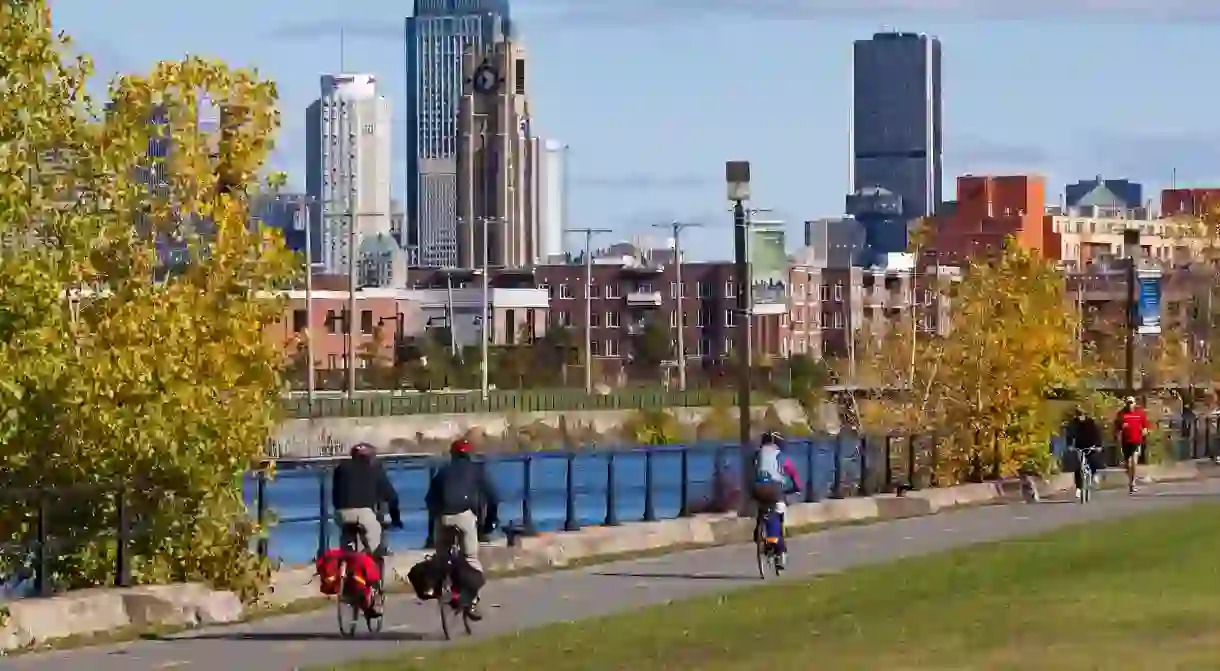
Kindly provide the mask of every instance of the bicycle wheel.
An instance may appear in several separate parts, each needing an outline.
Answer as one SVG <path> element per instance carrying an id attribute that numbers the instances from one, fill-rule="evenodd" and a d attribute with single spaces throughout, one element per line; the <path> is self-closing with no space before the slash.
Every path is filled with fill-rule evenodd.
<path id="1" fill-rule="evenodd" d="M 764 519 L 760 518 L 756 525 L 754 534 L 755 538 L 757 561 L 757 565 L 760 578 L 764 580 L 767 578 L 767 570 L 768 554 L 765 536 Z"/>
<path id="2" fill-rule="evenodd" d="M 383 586 L 378 586 L 375 591 L 373 597 L 374 605 L 379 615 L 371 618 L 366 610 L 365 614 L 366 627 L 370 633 L 380 633 L 384 627 L 386 595 Z"/>
<path id="3" fill-rule="evenodd" d="M 449 580 L 445 579 L 440 583 L 439 592 L 436 599 L 438 606 L 442 629 L 445 640 L 451 640 L 452 637 L 450 625 L 450 620 L 452 608 L 449 602 L 449 595 L 450 587 Z"/>
<path id="4" fill-rule="evenodd" d="M 467 608 L 463 608 L 461 612 L 462 619 L 465 631 L 467 635 L 473 635 L 472 626 L 472 621 L 469 616 Z"/>
<path id="5" fill-rule="evenodd" d="M 350 638 L 354 637 L 361 615 L 361 609 L 355 597 L 351 595 L 347 587 L 347 578 L 344 571 L 341 575 L 341 585 L 337 600 L 337 617 L 340 634 L 345 637 Z"/>

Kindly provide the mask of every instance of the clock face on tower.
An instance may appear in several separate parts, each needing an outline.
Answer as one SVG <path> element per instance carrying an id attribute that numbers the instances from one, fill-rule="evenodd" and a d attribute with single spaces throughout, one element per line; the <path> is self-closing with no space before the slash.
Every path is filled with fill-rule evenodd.
<path id="1" fill-rule="evenodd" d="M 477 69 L 473 77 L 473 85 L 476 91 L 480 93 L 490 93 L 495 91 L 498 87 L 500 78 L 497 71 L 489 65 L 484 64 Z"/>

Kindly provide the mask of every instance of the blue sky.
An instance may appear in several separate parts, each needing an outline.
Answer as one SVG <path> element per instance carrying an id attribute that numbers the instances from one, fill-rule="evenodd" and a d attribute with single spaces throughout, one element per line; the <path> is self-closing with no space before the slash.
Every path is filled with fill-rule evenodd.
<path id="1" fill-rule="evenodd" d="M 1220 185 L 1220 128 L 1215 120 L 1220 94 L 1214 83 L 1214 65 L 1220 58 L 1220 4 L 1203 0 L 1108 0 L 1105 12 L 1088 0 L 782 0 L 514 0 L 513 11 L 531 57 L 531 95 L 539 132 L 572 145 L 571 225 L 614 228 L 620 238 L 661 235 L 650 225 L 675 219 L 705 223 L 709 228 L 685 238 L 692 253 L 705 259 L 730 256 L 731 238 L 722 182 L 725 159 L 748 159 L 753 163 L 755 206 L 773 208 L 789 225 L 789 248 L 800 245 L 802 220 L 841 213 L 847 182 L 851 42 L 888 28 L 934 34 L 944 42 L 945 180 L 960 174 L 1039 172 L 1048 177 L 1048 192 L 1059 194 L 1064 183 L 1097 175 L 1142 180 L 1149 198 L 1169 183 L 1176 168 L 1178 185 Z M 101 74 L 147 70 L 155 61 L 191 54 L 220 58 L 236 66 L 253 67 L 279 84 L 284 122 L 274 162 L 302 183 L 305 106 L 317 95 L 319 74 L 340 70 L 340 27 L 344 27 L 346 70 L 375 72 L 395 106 L 395 192 L 403 193 L 402 103 L 405 99 L 403 24 L 410 0 L 360 0 L 344 3 L 304 0 L 186 2 L 53 0 L 55 21 L 96 58 Z"/>

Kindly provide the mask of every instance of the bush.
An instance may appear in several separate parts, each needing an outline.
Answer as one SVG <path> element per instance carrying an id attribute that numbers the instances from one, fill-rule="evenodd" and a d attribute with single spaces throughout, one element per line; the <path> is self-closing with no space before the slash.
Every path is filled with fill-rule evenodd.
<path id="1" fill-rule="evenodd" d="M 46 0 L 3 5 L 0 29 L 6 46 L 0 57 L 9 92 L 0 99 L 0 136 L 17 139 L 0 174 L 0 239 L 8 241 L 0 267 L 0 459 L 8 487 L 107 485 L 118 480 L 130 481 L 130 507 L 139 529 L 134 544 L 134 577 L 140 582 L 203 581 L 253 599 L 269 576 L 269 566 L 248 551 L 257 532 L 242 499 L 242 475 L 257 461 L 277 421 L 284 351 L 263 337 L 265 327 L 280 318 L 280 302 L 271 292 L 291 281 L 296 264 L 277 234 L 250 224 L 250 198 L 278 122 L 273 84 L 198 58 L 158 64 L 148 76 L 124 76 L 111 85 L 111 103 L 103 115 L 85 93 L 90 63 L 67 56 L 67 42 L 53 35 Z M 71 588 L 105 584 L 113 579 L 115 497 L 97 495 L 57 506 L 61 529 L 70 526 L 73 542 L 54 555 L 52 568 L 57 586 Z M 0 539 L 30 546 L 32 532 L 24 505 L 0 506 Z M 158 244 L 180 245 L 193 262 L 171 270 L 158 262 Z M 221 109 L 224 126 L 218 134 L 198 124 L 205 99 Z M 146 151 L 154 136 L 169 138 L 169 158 L 151 159 Z M 24 560 L 21 551 L 0 555 L 2 574 Z M 147 177 L 154 161 L 165 188 L 149 190 Z M 77 300 L 65 299 L 83 287 L 93 292 Z"/>

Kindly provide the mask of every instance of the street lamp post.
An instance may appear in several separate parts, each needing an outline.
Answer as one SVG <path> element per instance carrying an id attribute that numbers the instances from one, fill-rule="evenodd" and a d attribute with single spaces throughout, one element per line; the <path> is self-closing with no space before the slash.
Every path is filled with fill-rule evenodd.
<path id="1" fill-rule="evenodd" d="M 313 324 L 314 320 L 313 303 L 313 287 L 312 272 L 313 268 L 311 220 L 309 207 L 317 200 L 310 197 L 299 201 L 297 213 L 298 219 L 303 228 L 306 266 L 305 288 L 306 318 L 305 334 L 306 342 L 307 372 L 307 403 L 309 410 L 309 416 L 313 418 L 316 393 L 316 367 L 314 351 Z"/>
<path id="2" fill-rule="evenodd" d="M 597 234 L 612 233 L 610 229 L 588 228 L 568 228 L 565 232 L 574 233 L 583 233 L 585 237 L 585 318 L 585 385 L 586 393 L 591 395 L 593 391 L 592 374 L 592 355 L 591 351 L 592 335 L 591 329 L 592 301 L 591 291 L 592 287 L 592 237 Z"/>
<path id="3" fill-rule="evenodd" d="M 737 291 L 735 312 L 749 324 L 749 301 L 747 245 L 747 215 L 745 203 L 750 199 L 750 165 L 748 161 L 727 161 L 725 167 L 728 200 L 734 203 L 734 274 Z M 740 513 L 749 516 L 752 511 L 749 497 L 744 495 L 752 486 L 753 474 L 749 465 L 753 459 L 749 449 L 751 428 L 750 407 L 751 385 L 748 351 L 750 346 L 748 329 L 740 326 L 737 331 L 738 365 L 738 387 L 739 433 L 741 464 L 742 491 Z"/>
<path id="4" fill-rule="evenodd" d="M 676 301 L 677 323 L 677 335 L 676 340 L 679 376 L 679 389 L 684 392 L 687 388 L 687 381 L 686 360 L 684 342 L 684 334 L 686 323 L 683 307 L 683 300 L 682 265 L 680 235 L 685 228 L 700 227 L 701 224 L 674 221 L 668 224 L 655 224 L 654 227 L 671 229 L 674 245 L 674 259 L 677 290 Z"/>
<path id="5" fill-rule="evenodd" d="M 484 402 L 489 399 L 489 298 L 489 236 L 488 231 L 492 218 L 483 217 L 479 219 L 482 226 L 482 299 L 481 322 L 481 395 Z"/>
<path id="6" fill-rule="evenodd" d="M 1127 396 L 1134 397 L 1135 393 L 1135 344 L 1138 319 L 1136 305 L 1137 275 L 1137 256 L 1136 251 L 1139 247 L 1140 233 L 1139 228 L 1127 228 L 1123 235 L 1124 240 L 1126 287 L 1126 315 L 1124 388 Z"/>

